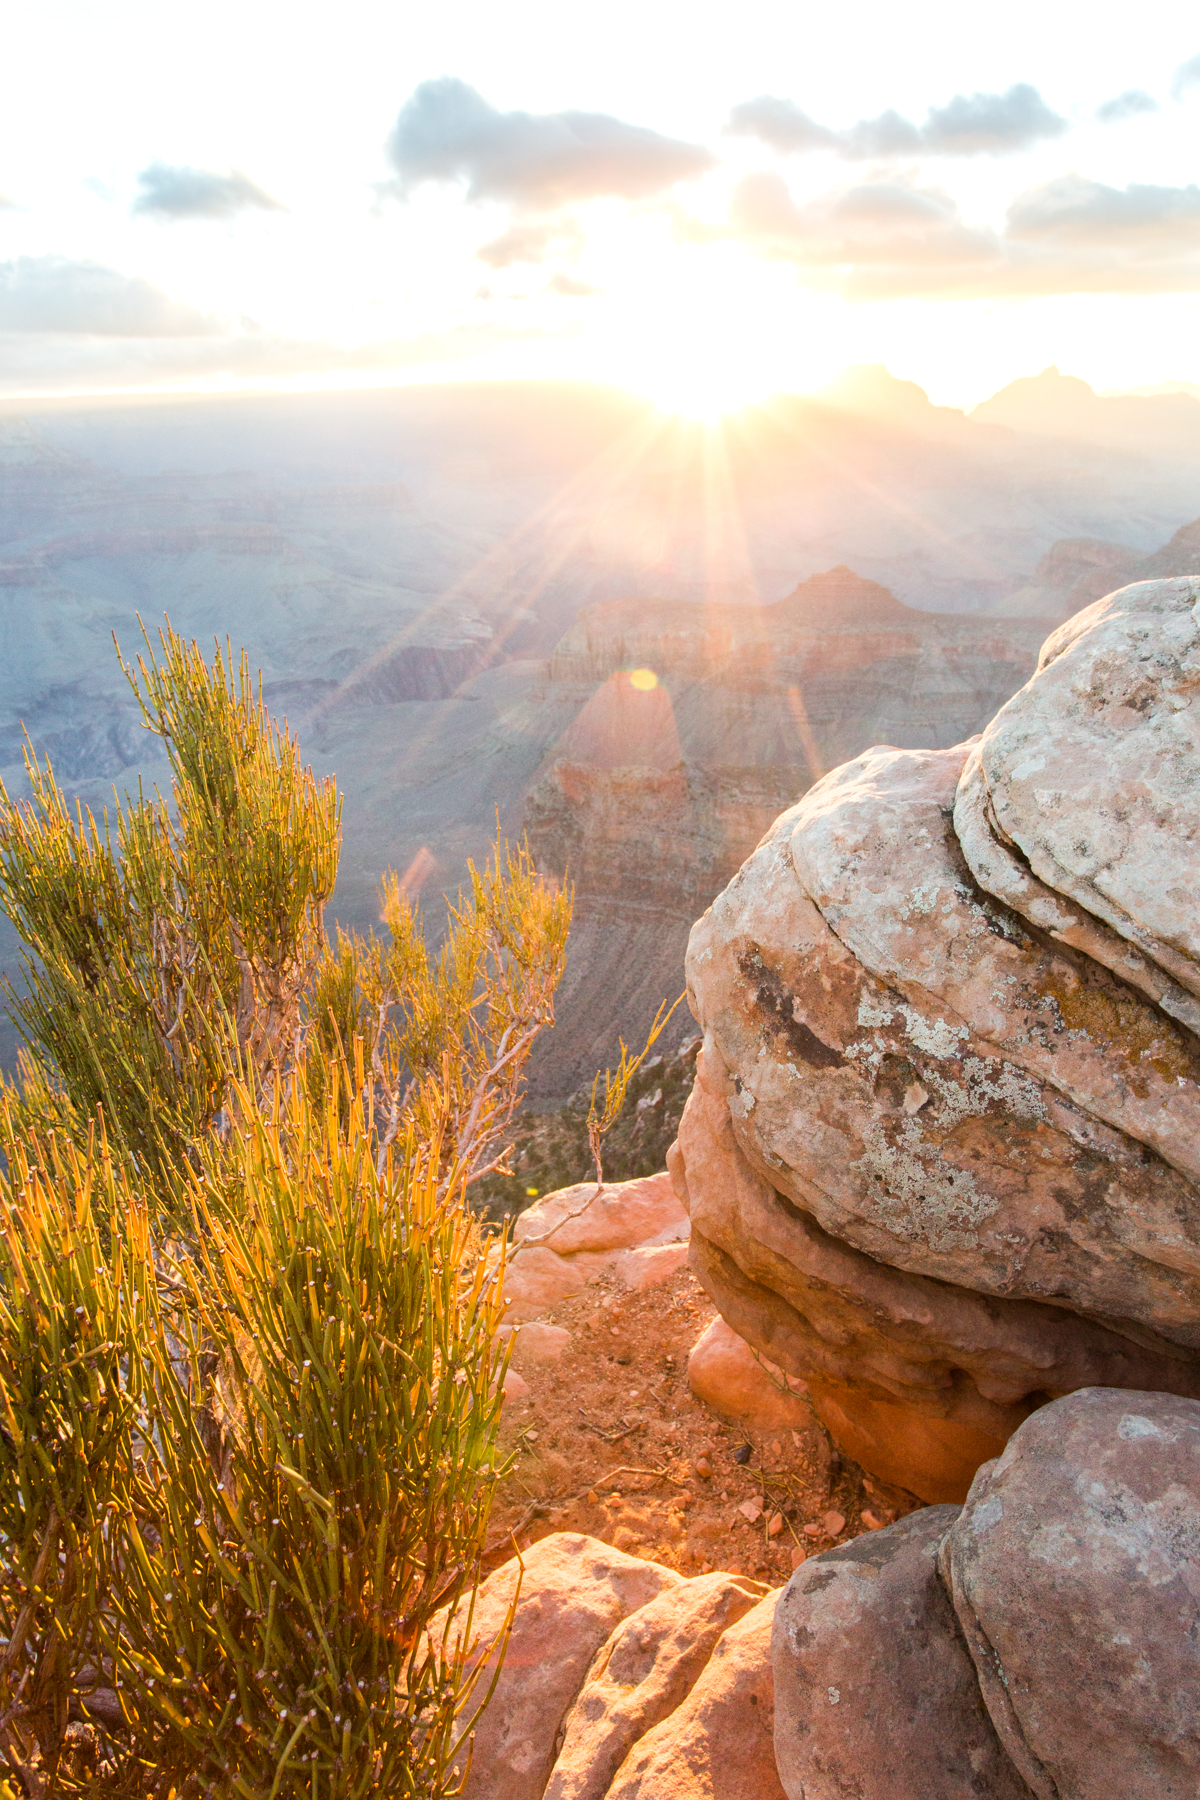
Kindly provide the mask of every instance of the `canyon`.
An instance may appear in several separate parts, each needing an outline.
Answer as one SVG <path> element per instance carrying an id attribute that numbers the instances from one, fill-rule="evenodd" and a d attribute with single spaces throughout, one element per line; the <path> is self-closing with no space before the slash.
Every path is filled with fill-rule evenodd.
<path id="1" fill-rule="evenodd" d="M 113 633 L 129 657 L 166 614 L 188 636 L 245 646 L 269 707 L 286 718 L 319 773 L 335 773 L 346 800 L 336 916 L 361 930 L 377 919 L 379 875 L 393 866 L 440 926 L 441 897 L 495 833 L 528 829 L 548 872 L 575 880 L 578 907 L 556 1033 L 542 1047 L 535 1077 L 540 1104 L 562 1098 L 681 989 L 685 931 L 777 814 L 826 768 L 874 742 L 941 745 L 970 734 L 1027 675 L 1046 629 L 1077 606 L 1080 580 L 1104 583 L 1152 556 L 1200 511 L 1200 403 L 1184 395 L 1112 400 L 1055 375 L 1035 378 L 1035 406 L 1009 390 L 971 415 L 931 404 L 918 387 L 868 368 L 817 397 L 781 397 L 713 429 L 663 414 L 635 396 L 574 383 L 514 383 L 366 393 L 3 403 L 0 423 L 0 773 L 12 794 L 24 792 L 23 731 L 50 758 L 67 793 L 101 813 L 113 790 L 162 776 L 110 650 Z M 621 671 L 645 666 L 658 686 L 632 690 Z M 17 968 L 14 936 L 1 924 L 0 965 Z"/>

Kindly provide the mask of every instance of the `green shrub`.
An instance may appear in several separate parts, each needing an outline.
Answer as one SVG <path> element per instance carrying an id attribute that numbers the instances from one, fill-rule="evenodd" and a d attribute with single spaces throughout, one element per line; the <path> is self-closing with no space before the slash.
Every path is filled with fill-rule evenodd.
<path id="1" fill-rule="evenodd" d="M 266 718 L 243 659 L 205 661 L 168 631 L 134 677 L 147 722 L 168 744 L 172 798 L 126 800 L 102 826 L 67 807 L 48 766 L 29 758 L 32 800 L 19 805 L 0 792 L 0 897 L 29 947 L 29 994 L 9 997 L 26 1045 L 20 1088 L 3 1093 L 0 1276 L 0 1437 L 10 1479 L 0 1518 L 0 1597 L 9 1644 L 0 1654 L 0 1755 L 23 1791 L 343 1800 L 377 1791 L 429 1800 L 458 1791 L 472 1698 L 465 1651 L 427 1639 L 429 1620 L 473 1590 L 498 1476 L 500 1275 L 464 1199 L 471 1181 L 502 1166 L 533 1037 L 552 1020 L 571 900 L 544 890 L 523 845 L 470 872 L 435 956 L 395 879 L 384 883 L 385 938 L 323 940 L 322 911 L 337 872 L 338 796 L 301 766 L 296 745 Z"/>

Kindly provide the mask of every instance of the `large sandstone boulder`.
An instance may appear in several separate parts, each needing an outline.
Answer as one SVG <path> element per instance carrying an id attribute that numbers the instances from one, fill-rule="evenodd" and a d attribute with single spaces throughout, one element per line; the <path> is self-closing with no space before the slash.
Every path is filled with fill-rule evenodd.
<path id="1" fill-rule="evenodd" d="M 541 1800 L 559 1747 L 560 1730 L 596 1654 L 618 1624 L 659 1596 L 684 1585 L 682 1577 L 658 1564 L 627 1555 L 589 1536 L 561 1533 L 547 1537 L 493 1573 L 479 1589 L 471 1622 L 471 1641 L 485 1650 L 499 1641 L 515 1595 L 519 1595 L 496 1687 L 476 1727 L 472 1766 L 464 1792 L 465 1800 Z M 479 1673 L 477 1692 L 485 1694 L 494 1674 L 494 1661 L 488 1660 Z M 437 1640 L 444 1626 L 453 1641 L 458 1619 L 435 1621 L 431 1634 Z"/>
<path id="2" fill-rule="evenodd" d="M 774 1749 L 774 1693 L 771 1654 L 772 1624 L 779 1591 L 769 1594 L 719 1638 L 710 1659 L 683 1702 L 633 1747 L 608 1791 L 608 1800 L 786 1800 L 779 1780 Z"/>
<path id="3" fill-rule="evenodd" d="M 716 1318 L 704 1329 L 688 1356 L 688 1382 L 696 1397 L 726 1418 L 760 1431 L 810 1433 L 818 1429 L 804 1384 L 789 1380 L 774 1364 L 758 1356 L 724 1319 Z"/>
<path id="4" fill-rule="evenodd" d="M 874 750 L 827 776 L 784 816 L 693 930 L 688 953 L 689 999 L 706 1038 L 670 1169 L 691 1220 L 691 1263 L 736 1333 L 807 1386 L 833 1435 L 868 1469 L 931 1500 L 962 1499 L 975 1469 L 1046 1399 L 1094 1385 L 1200 1395 L 1200 800 L 1200 580 L 1139 583 L 1089 608 L 1047 641 L 1037 673 L 974 742 L 941 752 Z"/>
<path id="5" fill-rule="evenodd" d="M 1027 1790 L 1001 1746 L 977 1685 L 976 1672 L 937 1569 L 938 1551 L 958 1509 L 937 1506 L 915 1512 L 891 1528 L 853 1541 L 802 1564 L 780 1597 L 774 1622 L 775 1749 L 782 1785 L 792 1800 L 1028 1800 Z"/>
<path id="6" fill-rule="evenodd" d="M 1200 1404 L 1172 1396 L 1088 1390 L 1046 1409 L 1022 1426 L 997 1464 L 980 1471 L 963 1512 L 944 1540 L 940 1561 L 990 1715 L 1014 1767 L 1039 1800 L 1192 1800 L 1200 1785 Z"/>
<path id="7" fill-rule="evenodd" d="M 713 1572 L 667 1590 L 623 1621 L 599 1652 L 565 1724 L 563 1740 L 546 1793 L 546 1800 L 603 1800 L 630 1751 L 646 1734 L 676 1711 L 698 1681 L 725 1631 L 764 1598 L 765 1587 L 740 1575 Z"/>
<path id="8" fill-rule="evenodd" d="M 597 1187 L 595 1182 L 578 1184 L 546 1196 L 517 1218 L 505 1276 L 505 1295 L 513 1322 L 535 1319 L 611 1271 L 629 1288 L 638 1290 L 674 1275 L 685 1261 L 689 1223 L 667 1173 Z"/>
<path id="9" fill-rule="evenodd" d="M 933 1507 L 802 1564 L 778 1599 L 773 1638 L 775 1741 L 779 1775 L 789 1800 L 1143 1800 L 1193 1800 L 1200 1780 L 1200 1404 L 1170 1395 L 1087 1388 L 1045 1407 L 1018 1429 L 1000 1459 L 980 1469 L 964 1508 Z"/>
<path id="10" fill-rule="evenodd" d="M 494 1572 L 478 1591 L 471 1628 L 479 1696 L 485 1695 L 496 1666 L 487 1654 L 502 1632 L 519 1587 L 506 1653 L 491 1697 L 478 1720 L 465 1800 L 691 1800 L 785 1800 L 774 1769 L 771 1628 L 777 1594 L 738 1574 L 718 1573 L 689 1579 L 578 1534 L 554 1534 Z M 453 1643 L 459 1620 L 442 1615 L 433 1624 L 432 1639 Z"/>

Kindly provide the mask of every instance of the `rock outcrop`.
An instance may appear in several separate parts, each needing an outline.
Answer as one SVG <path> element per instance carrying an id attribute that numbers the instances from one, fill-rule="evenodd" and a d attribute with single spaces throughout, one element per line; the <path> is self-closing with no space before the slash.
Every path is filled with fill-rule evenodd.
<path id="1" fill-rule="evenodd" d="M 773 1644 L 776 1758 L 788 1800 L 1161 1800 L 1194 1796 L 1200 1777 L 1200 1736 L 1194 1703 L 1200 1672 L 1200 1404 L 1172 1396 L 1091 1389 L 1056 1402 L 1022 1425 L 999 1460 L 979 1470 L 964 1509 L 927 1508 L 878 1533 L 814 1558 L 798 1569 L 777 1603 Z"/>
<path id="2" fill-rule="evenodd" d="M 513 1243 L 506 1269 L 505 1293 L 513 1323 L 532 1320 L 611 1271 L 630 1289 L 641 1289 L 676 1273 L 686 1261 L 689 1222 L 668 1174 L 663 1172 L 640 1179 L 612 1184 L 580 1183 L 548 1195 L 519 1216 L 513 1230 Z"/>
<path id="3" fill-rule="evenodd" d="M 519 1586 L 509 1639 L 494 1691 L 477 1725 L 465 1800 L 668 1800 L 784 1800 L 775 1769 L 771 1636 L 777 1592 L 739 1575 L 713 1573 L 688 1580 L 655 1563 L 629 1556 L 591 1537 L 561 1532 L 543 1540 L 487 1578 L 476 1597 L 471 1640 L 481 1657 L 500 1634 Z M 434 1622 L 432 1639 L 453 1641 L 457 1622 Z M 492 1664 L 484 1660 L 478 1677 L 484 1692 L 492 1677 Z"/>
<path id="4" fill-rule="evenodd" d="M 691 1262 L 736 1333 L 807 1386 L 831 1433 L 868 1469 L 931 1500 L 961 1500 L 976 1468 L 1045 1400 L 1091 1385 L 1200 1395 L 1200 580 L 1137 583 L 1088 608 L 1047 640 L 1035 675 L 974 741 L 941 751 L 874 749 L 827 776 L 778 822 L 691 933 L 688 995 L 706 1040 L 670 1167 L 691 1217 Z"/>
<path id="5" fill-rule="evenodd" d="M 980 1800 L 1028 1800 L 1027 1790 L 1003 1749 L 979 1691 L 976 1671 L 936 1565 L 941 1545 L 959 1513 L 951 1506 L 921 1509 L 890 1528 L 826 1552 L 800 1566 L 779 1600 L 775 1622 L 776 1756 L 785 1791 L 811 1800 Z"/>
<path id="6" fill-rule="evenodd" d="M 1200 1783 L 1200 1403 L 1173 1395 L 1089 1388 L 1047 1405 L 1018 1429 L 1000 1458 L 979 1469 L 964 1507 L 932 1506 L 803 1562 L 781 1591 L 728 1572 L 688 1578 L 579 1534 L 557 1533 L 496 1571 L 480 1589 L 474 1609 L 475 1659 L 485 1659 L 521 1581 L 507 1656 L 476 1731 L 469 1800 L 1110 1800 L 1192 1800 Z M 437 1622 L 435 1640 L 454 1644 L 455 1620 Z"/>

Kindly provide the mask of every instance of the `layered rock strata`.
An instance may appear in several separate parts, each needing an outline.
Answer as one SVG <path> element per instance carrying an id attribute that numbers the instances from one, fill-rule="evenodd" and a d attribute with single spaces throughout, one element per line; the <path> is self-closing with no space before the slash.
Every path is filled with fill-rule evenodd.
<path id="1" fill-rule="evenodd" d="M 1137 583 L 1088 608 L 1047 640 L 1035 675 L 974 741 L 942 751 L 875 749 L 828 775 L 783 816 L 693 930 L 688 951 L 689 998 L 706 1039 L 670 1166 L 691 1221 L 691 1262 L 729 1323 L 760 1352 L 805 1381 L 831 1433 L 868 1469 L 931 1500 L 961 1499 L 974 1471 L 1039 1404 L 1085 1385 L 1200 1393 L 1200 580 Z"/>

